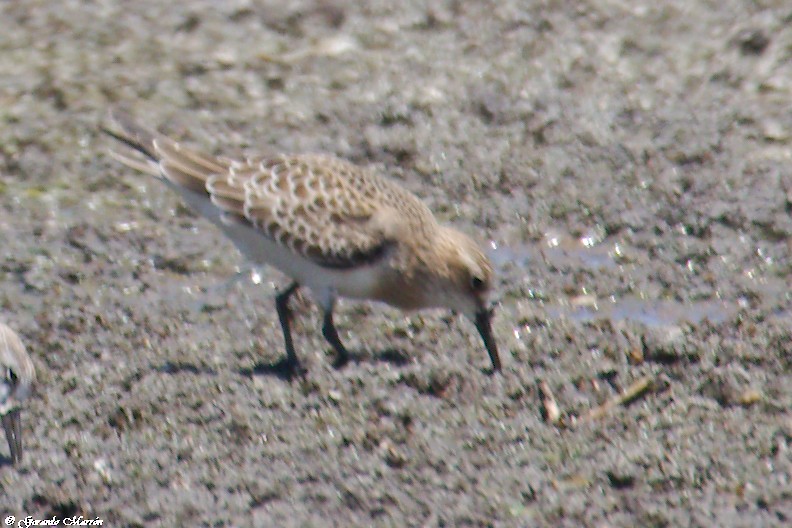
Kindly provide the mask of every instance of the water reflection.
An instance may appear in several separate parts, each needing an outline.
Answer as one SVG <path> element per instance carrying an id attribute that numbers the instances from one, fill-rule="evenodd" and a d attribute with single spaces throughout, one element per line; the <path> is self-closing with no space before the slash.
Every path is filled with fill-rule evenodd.
<path id="1" fill-rule="evenodd" d="M 668 326 L 686 323 L 697 324 L 707 320 L 716 324 L 734 317 L 740 308 L 738 301 L 729 303 L 719 299 L 683 303 L 678 301 L 649 299 L 633 297 L 602 299 L 592 295 L 580 295 L 563 299 L 556 303 L 542 303 L 542 310 L 547 318 L 567 318 L 580 322 L 609 319 L 613 321 L 634 321 L 650 326 Z M 534 266 L 539 262 L 561 270 L 578 268 L 595 269 L 608 269 L 622 266 L 632 252 L 619 241 L 604 239 L 589 235 L 578 238 L 554 232 L 548 232 L 542 242 L 512 246 L 491 242 L 488 253 L 495 266 L 500 269 L 510 266 L 528 270 L 529 265 Z"/>
<path id="2" fill-rule="evenodd" d="M 595 305 L 576 305 L 572 302 L 569 306 L 553 305 L 544 307 L 548 317 L 564 317 L 581 322 L 608 319 L 615 321 L 633 321 L 654 327 L 677 325 L 684 323 L 697 324 L 706 320 L 715 324 L 728 320 L 736 315 L 738 308 L 736 304 L 730 304 L 719 300 L 684 303 L 667 300 L 649 300 L 637 298 L 624 298 L 614 301 L 606 300 Z"/>

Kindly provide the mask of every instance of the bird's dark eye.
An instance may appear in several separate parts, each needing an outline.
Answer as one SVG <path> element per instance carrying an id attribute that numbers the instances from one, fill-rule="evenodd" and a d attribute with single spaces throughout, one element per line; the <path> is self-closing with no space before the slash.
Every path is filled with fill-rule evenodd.
<path id="1" fill-rule="evenodd" d="M 473 290 L 478 291 L 482 289 L 484 285 L 484 280 L 477 276 L 473 276 L 471 279 L 471 285 L 473 289 Z"/>

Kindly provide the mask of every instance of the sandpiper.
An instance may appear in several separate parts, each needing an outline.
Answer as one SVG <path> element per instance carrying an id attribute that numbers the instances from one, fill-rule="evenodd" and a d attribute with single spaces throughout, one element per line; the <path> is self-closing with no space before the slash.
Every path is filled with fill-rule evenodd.
<path id="1" fill-rule="evenodd" d="M 333 324 L 333 310 L 338 298 L 377 300 L 404 310 L 445 307 L 468 317 L 478 329 L 496 371 L 501 365 L 491 327 L 492 312 L 486 301 L 493 282 L 493 267 L 477 243 L 462 232 L 439 224 L 425 204 L 397 184 L 370 170 L 330 155 L 308 154 L 264 156 L 237 160 L 201 153 L 139 124 L 122 111 L 110 111 L 113 127 L 103 131 L 143 154 L 146 159 L 111 151 L 115 158 L 130 167 L 158 176 L 193 208 L 218 226 L 253 263 L 272 265 L 294 280 L 276 298 L 275 303 L 285 342 L 286 356 L 280 364 L 290 374 L 301 370 L 291 337 L 289 299 L 301 285 L 310 289 L 324 314 L 322 332 L 336 353 L 336 366 L 343 365 L 350 358 Z"/>
<path id="2" fill-rule="evenodd" d="M 0 367 L 2 375 L 0 379 L 0 420 L 4 429 L 11 455 L 11 459 L 14 464 L 21 462 L 23 455 L 23 447 L 21 435 L 21 408 L 24 401 L 30 394 L 35 378 L 35 371 L 34 366 L 20 339 L 14 331 L 4 324 L 0 322 Z"/>

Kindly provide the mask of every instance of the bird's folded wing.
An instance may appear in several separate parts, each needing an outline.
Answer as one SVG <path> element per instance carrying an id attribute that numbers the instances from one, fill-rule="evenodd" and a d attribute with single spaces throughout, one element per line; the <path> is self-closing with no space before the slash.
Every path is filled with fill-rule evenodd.
<path id="1" fill-rule="evenodd" d="M 378 180 L 362 173 L 364 169 L 330 156 L 280 156 L 269 159 L 232 164 L 227 173 L 212 176 L 207 182 L 206 187 L 214 204 L 226 212 L 245 219 L 267 236 L 287 246 L 297 253 L 324 267 L 345 268 L 373 263 L 383 257 L 394 241 L 382 227 L 381 216 L 384 210 L 375 203 L 381 190 L 377 185 Z"/>

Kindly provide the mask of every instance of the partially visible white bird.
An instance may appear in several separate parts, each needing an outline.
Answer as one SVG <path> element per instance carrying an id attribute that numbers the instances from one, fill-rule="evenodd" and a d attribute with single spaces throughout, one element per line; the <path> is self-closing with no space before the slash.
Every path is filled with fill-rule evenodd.
<path id="1" fill-rule="evenodd" d="M 16 333 L 4 324 L 0 322 L 0 417 L 10 450 L 12 463 L 17 464 L 22 460 L 23 452 L 21 433 L 21 413 L 22 403 L 30 395 L 32 386 L 35 381 L 35 368 L 22 342 Z"/>

